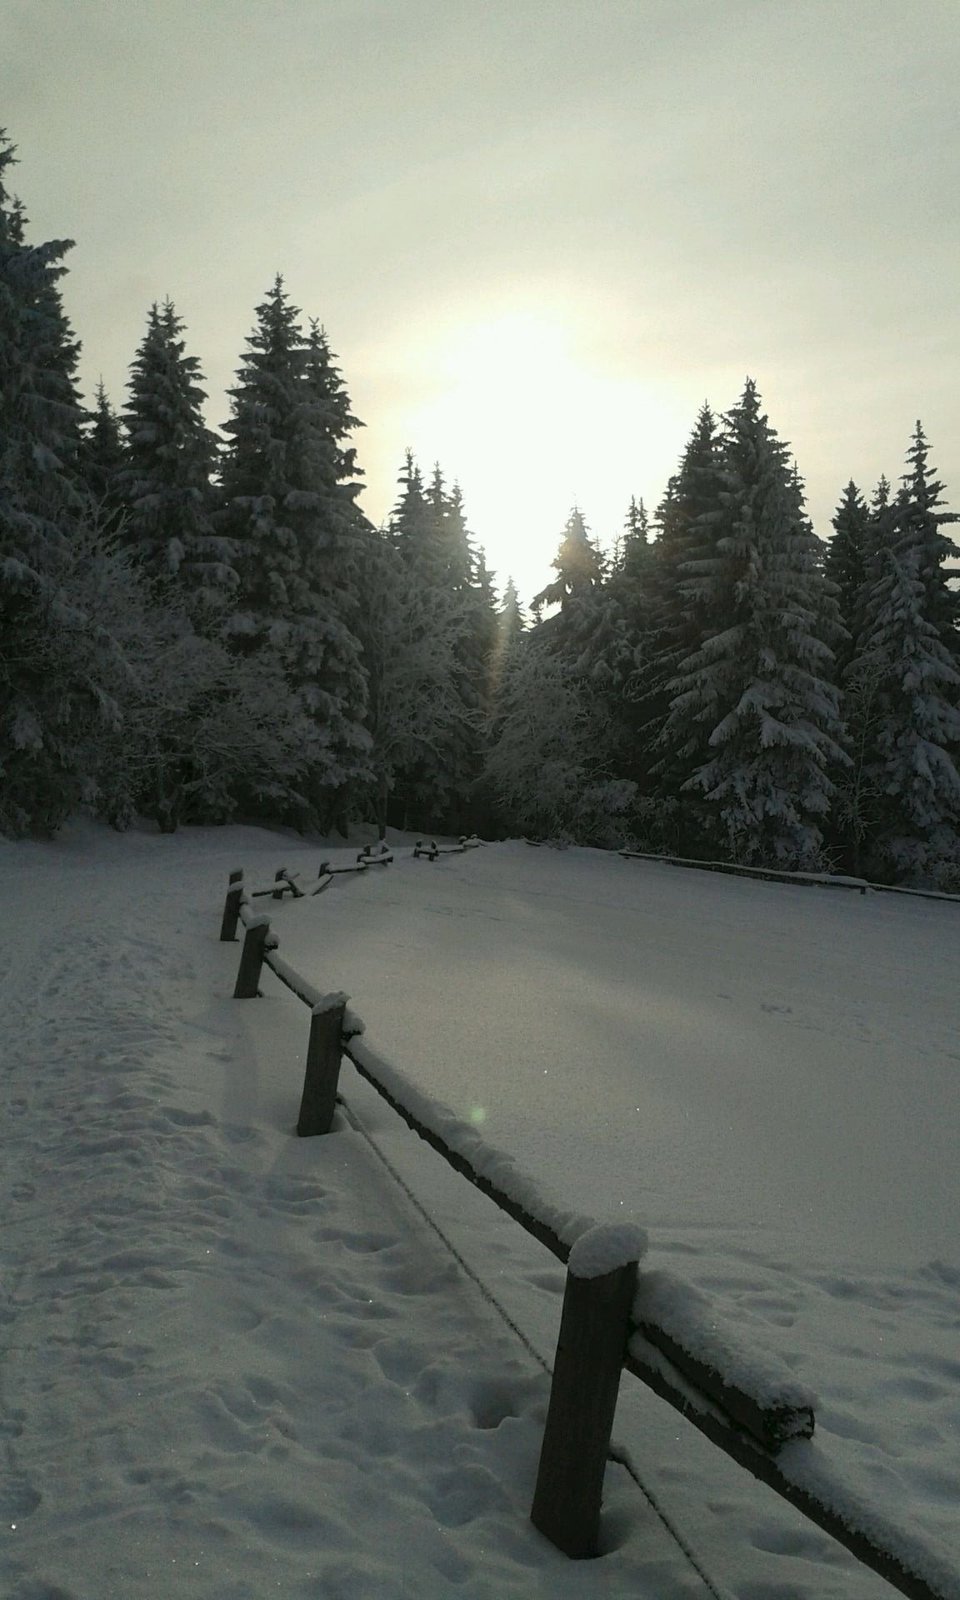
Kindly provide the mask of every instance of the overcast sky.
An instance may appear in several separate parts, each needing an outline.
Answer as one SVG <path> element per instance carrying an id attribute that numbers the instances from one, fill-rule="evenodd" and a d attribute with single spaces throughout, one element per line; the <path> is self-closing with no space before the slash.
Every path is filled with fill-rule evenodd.
<path id="1" fill-rule="evenodd" d="M 603 545 L 617 534 L 631 493 L 656 506 L 704 399 L 722 412 L 754 375 L 775 428 L 792 444 L 821 535 L 849 476 L 869 491 L 883 471 L 897 478 L 915 419 L 921 416 L 955 507 L 960 492 L 960 0 L 0 0 L 0 119 L 20 149 L 13 185 L 26 204 L 33 238 L 74 238 L 64 300 L 84 348 L 82 374 L 88 395 L 100 374 L 118 405 L 151 301 L 171 297 L 207 377 L 212 425 L 226 420 L 228 387 L 264 289 L 282 271 L 296 303 L 324 323 L 364 429 L 356 440 L 368 484 L 362 504 L 377 523 L 390 512 L 404 447 L 461 482 L 471 525 L 502 578 L 512 571 L 525 598 L 544 583 L 569 506 L 576 500 Z"/>

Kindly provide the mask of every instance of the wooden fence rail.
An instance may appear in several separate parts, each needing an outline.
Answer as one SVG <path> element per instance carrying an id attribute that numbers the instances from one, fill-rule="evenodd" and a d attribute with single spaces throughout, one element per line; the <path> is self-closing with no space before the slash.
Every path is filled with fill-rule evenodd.
<path id="1" fill-rule="evenodd" d="M 723 1372 L 716 1356 L 716 1318 L 702 1295 L 706 1339 L 699 1336 L 696 1316 L 686 1307 L 679 1326 L 657 1308 L 659 1274 L 637 1273 L 644 1240 L 635 1240 L 631 1259 L 617 1260 L 606 1271 L 586 1272 L 577 1265 L 577 1252 L 591 1239 L 624 1234 L 546 1204 L 508 1155 L 487 1144 L 474 1128 L 431 1100 L 365 1045 L 362 1022 L 349 1009 L 345 993 L 324 994 L 281 959 L 268 917 L 255 914 L 240 871 L 231 873 L 221 923 L 220 940 L 234 939 L 240 922 L 245 930 L 234 996 L 256 997 L 264 963 L 311 1010 L 310 1029 L 297 1133 L 307 1137 L 331 1131 L 343 1054 L 411 1128 L 463 1176 L 568 1267 L 556 1359 L 531 1518 L 540 1531 L 571 1558 L 593 1557 L 599 1552 L 600 1500 L 621 1371 L 639 1378 L 733 1460 L 788 1501 L 911 1600 L 960 1600 L 960 1575 L 906 1531 L 886 1527 L 817 1453 L 813 1407 L 787 1371 L 771 1380 L 769 1358 L 761 1381 L 753 1380 L 749 1354 L 730 1346 L 731 1371 Z M 324 862 L 318 878 L 343 871 Z M 542 1202 L 540 1216 L 530 1196 Z"/>
<path id="2" fill-rule="evenodd" d="M 854 890 L 865 896 L 868 891 L 960 903 L 960 894 L 937 890 L 878 883 L 857 877 L 839 874 L 787 871 L 761 867 L 751 867 L 731 862 L 705 860 L 626 849 L 617 852 L 624 860 L 645 860 L 724 874 L 799 885 Z"/>

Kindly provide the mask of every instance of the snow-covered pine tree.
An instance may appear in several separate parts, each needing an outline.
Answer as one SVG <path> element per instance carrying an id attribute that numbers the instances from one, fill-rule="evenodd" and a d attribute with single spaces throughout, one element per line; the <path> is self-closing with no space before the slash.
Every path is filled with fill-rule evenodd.
<path id="1" fill-rule="evenodd" d="M 475 548 L 467 527 L 462 494 L 457 484 L 448 492 L 438 463 L 425 489 L 419 466 L 408 449 L 399 478 L 400 492 L 389 526 L 389 536 L 402 561 L 408 578 L 419 595 L 418 624 L 449 644 L 447 673 L 460 711 L 455 717 L 444 717 L 445 737 L 435 739 L 414 766 L 401 765 L 396 784 L 396 811 L 412 825 L 457 831 L 473 825 L 472 794 L 482 759 L 481 745 L 494 635 L 493 589 L 482 553 Z"/>
<path id="2" fill-rule="evenodd" d="M 861 648 L 847 672 L 851 694 L 869 698 L 871 714 L 866 724 L 867 748 L 861 767 L 861 819 L 869 868 L 888 881 L 960 889 L 960 717 L 957 707 L 960 671 L 933 623 L 925 616 L 926 593 L 918 550 L 888 552 L 887 569 L 875 587 L 869 603 Z"/>
<path id="3" fill-rule="evenodd" d="M 622 842 L 626 815 L 635 797 L 635 784 L 617 777 L 606 758 L 614 739 L 605 725 L 606 705 L 591 693 L 588 682 L 562 654 L 551 647 L 539 628 L 518 636 L 503 658 L 482 782 L 491 799 L 495 827 L 501 831 L 609 847 Z"/>
<path id="4" fill-rule="evenodd" d="M 496 634 L 491 658 L 490 689 L 486 720 L 486 743 L 496 731 L 501 691 L 511 661 L 519 647 L 526 628 L 526 622 L 512 575 L 507 581 L 500 604 L 495 613 Z"/>
<path id="5" fill-rule="evenodd" d="M 890 509 L 892 526 L 887 538 L 898 554 L 909 554 L 916 567 L 916 578 L 923 587 L 923 611 L 925 619 L 934 627 L 943 646 L 954 659 L 960 658 L 960 595 L 950 586 L 945 563 L 960 554 L 955 541 L 943 531 L 945 527 L 960 520 L 960 515 L 942 509 L 944 487 L 929 465 L 929 447 L 921 424 L 918 420 L 907 455 L 907 471 L 901 479 L 901 490 Z"/>
<path id="6" fill-rule="evenodd" d="M 611 576 L 623 580 L 624 590 L 636 598 L 639 611 L 647 600 L 648 579 L 652 557 L 649 517 L 643 500 L 632 495 L 625 518 L 623 531 L 617 542 L 614 559 L 611 565 Z"/>
<path id="7" fill-rule="evenodd" d="M 83 434 L 80 458 L 81 475 L 98 521 L 105 533 L 115 533 L 124 513 L 118 489 L 118 475 L 125 461 L 125 450 L 118 417 L 111 406 L 101 379 L 95 391 L 95 404 Z"/>
<path id="8" fill-rule="evenodd" d="M 65 553 L 86 506 L 77 473 L 83 417 L 75 382 L 78 347 L 63 310 L 58 286 L 69 241 L 26 242 L 24 210 L 4 186 L 16 149 L 0 132 L 0 832 L 51 834 L 84 794 L 88 780 L 85 732 L 89 725 L 113 714 L 108 684 L 81 671 L 61 647 L 74 623 L 74 609 L 59 580 Z"/>
<path id="9" fill-rule="evenodd" d="M 170 300 L 150 308 L 146 330 L 131 367 L 128 402 L 122 417 L 126 435 L 126 455 L 114 482 L 125 512 L 120 535 L 141 562 L 148 577 L 155 582 L 173 583 L 200 625 L 210 623 L 225 606 L 238 581 L 231 562 L 229 541 L 214 531 L 212 478 L 217 462 L 217 441 L 203 420 L 202 406 L 205 399 L 198 359 L 186 353 L 182 322 Z"/>
<path id="10" fill-rule="evenodd" d="M 526 623 L 514 579 L 509 575 L 496 615 L 497 631 L 497 654 L 503 656 L 525 631 Z"/>
<path id="11" fill-rule="evenodd" d="M 716 418 L 706 402 L 701 408 L 676 473 L 671 478 L 657 513 L 657 535 L 651 547 L 646 624 L 640 648 L 636 694 L 638 702 L 638 750 L 635 761 L 645 803 L 644 837 L 649 844 L 683 854 L 699 851 L 709 830 L 710 815 L 702 796 L 683 787 L 708 754 L 709 729 L 693 716 L 673 715 L 668 735 L 665 730 L 671 711 L 672 685 L 682 662 L 723 626 L 723 596 L 712 580 L 727 481 Z"/>
<path id="12" fill-rule="evenodd" d="M 838 665 L 842 673 L 851 659 L 862 622 L 862 608 L 871 552 L 877 542 L 871 527 L 870 512 L 856 484 L 849 480 L 832 520 L 834 532 L 826 550 L 825 567 L 827 575 L 836 586 L 841 619 L 849 637 L 838 654 Z"/>
<path id="13" fill-rule="evenodd" d="M 836 604 L 825 584 L 819 544 L 805 516 L 799 482 L 782 443 L 761 412 L 755 384 L 749 379 L 739 404 L 724 418 L 723 463 L 727 478 L 714 555 L 689 563 L 688 597 L 702 610 L 712 631 L 680 665 L 671 687 L 672 699 L 663 739 L 692 755 L 706 743 L 709 752 L 684 787 L 702 792 L 717 818 L 719 835 L 734 859 L 792 867 L 812 866 L 820 860 L 823 824 L 834 788 L 827 768 L 845 762 L 833 648 L 843 636 Z"/>
<path id="14" fill-rule="evenodd" d="M 451 748 L 451 784 L 454 802 L 445 824 L 452 832 L 463 832 L 476 826 L 473 799 L 482 766 L 486 721 L 489 708 L 492 661 L 496 638 L 496 621 L 493 582 L 482 550 L 476 544 L 468 529 L 462 492 L 457 482 L 447 493 L 438 464 L 427 496 L 437 520 L 444 561 L 443 589 L 448 596 L 455 627 L 454 653 L 458 691 L 464 713 L 458 724 L 457 736 Z"/>
<path id="15" fill-rule="evenodd" d="M 877 541 L 865 590 L 862 625 L 846 677 L 856 788 L 853 797 L 844 795 L 856 846 L 865 852 L 868 869 L 887 879 L 952 888 L 960 884 L 960 671 L 956 625 L 957 601 L 948 584 L 943 564 L 956 547 L 940 529 L 955 518 L 942 510 L 942 486 L 928 469 L 928 448 L 919 423 L 912 441 L 901 492 L 894 501 L 881 494 L 876 521 Z"/>
<path id="16" fill-rule="evenodd" d="M 353 503 L 354 457 L 344 440 L 354 423 L 341 381 L 321 333 L 305 334 L 279 276 L 260 306 L 232 395 L 232 417 L 224 428 L 230 439 L 222 470 L 223 508 L 217 524 L 234 549 L 239 581 L 236 608 L 227 621 L 228 638 L 244 654 L 266 649 L 280 660 L 297 707 L 311 722 L 315 731 L 306 793 L 277 795 L 273 812 L 299 824 L 317 820 L 324 827 L 340 817 L 355 786 L 369 781 L 369 736 L 365 728 L 366 676 L 353 623 L 357 603 L 356 568 L 364 523 Z"/>
<path id="17" fill-rule="evenodd" d="M 587 644 L 597 623 L 598 599 L 605 575 L 604 562 L 579 507 L 573 506 L 567 520 L 556 556 L 551 564 L 557 575 L 534 597 L 532 604 L 542 642 L 547 648 L 563 652 L 569 660 L 575 660 Z M 543 606 L 559 608 L 541 622 Z"/>
<path id="18" fill-rule="evenodd" d="M 643 701 L 641 665 L 650 622 L 652 547 L 649 541 L 649 520 L 643 500 L 631 497 L 622 534 L 616 539 L 611 566 L 594 601 L 595 617 L 592 631 L 576 662 L 598 702 L 602 701 L 601 719 L 609 734 L 609 762 L 613 771 L 642 788 L 647 777 L 642 738 L 647 709 Z"/>
<path id="19" fill-rule="evenodd" d="M 443 561 L 435 534 L 437 520 L 431 517 L 421 471 L 409 447 L 405 452 L 403 465 L 398 477 L 399 494 L 388 524 L 389 537 L 409 570 L 417 575 L 431 589 L 439 585 Z"/>
<path id="20" fill-rule="evenodd" d="M 572 507 L 553 563 L 556 576 L 533 600 L 534 626 L 502 680 L 493 743 L 486 769 L 486 781 L 518 825 L 521 788 L 515 786 L 510 801 L 506 767 L 522 761 L 522 745 L 526 714 L 519 706 L 523 693 L 530 693 L 543 708 L 547 721 L 539 748 L 544 759 L 544 808 L 539 815 L 538 830 L 557 830 L 584 843 L 622 843 L 627 825 L 623 815 L 638 786 L 623 774 L 629 757 L 629 729 L 624 718 L 624 686 L 633 664 L 626 616 L 606 575 L 606 566 L 579 507 Z M 546 788 L 564 770 L 571 790 L 563 805 L 563 823 L 554 803 L 546 804 Z M 562 706 L 570 708 L 570 760 L 564 765 L 552 752 L 562 738 Z M 527 828 L 534 827 L 529 802 L 522 802 Z M 555 606 L 554 614 L 541 618 L 543 605 Z"/>
<path id="21" fill-rule="evenodd" d="M 458 638 L 458 625 L 453 609 L 439 610 L 432 592 L 409 569 L 386 530 L 370 536 L 364 567 L 360 630 L 369 685 L 368 724 L 372 740 L 371 762 L 374 774 L 374 806 L 381 838 L 385 832 L 390 804 L 398 783 L 410 784 L 413 774 L 440 771 L 463 736 L 464 705 L 452 664 Z M 397 805 L 409 804 L 407 789 L 398 791 Z"/>
<path id="22" fill-rule="evenodd" d="M 356 447 L 348 442 L 353 432 L 364 425 L 352 413 L 348 392 L 325 333 L 316 319 L 310 319 L 305 368 L 315 452 L 315 538 L 312 548 L 313 557 L 312 578 L 317 591 L 322 594 L 342 621 L 354 628 L 359 600 L 358 584 L 373 528 L 355 503 L 362 487 L 362 473 L 358 465 Z"/>

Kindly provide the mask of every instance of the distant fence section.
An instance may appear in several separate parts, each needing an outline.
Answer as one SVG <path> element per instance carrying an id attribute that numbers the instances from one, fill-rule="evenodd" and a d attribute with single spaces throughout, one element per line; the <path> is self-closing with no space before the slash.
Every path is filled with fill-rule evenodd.
<path id="1" fill-rule="evenodd" d="M 787 871 L 762 867 L 752 867 L 729 862 L 711 861 L 624 849 L 617 852 L 623 859 L 666 863 L 675 866 L 805 886 L 854 890 L 865 896 L 868 891 L 897 894 L 960 903 L 960 895 L 932 889 L 923 889 L 878 883 L 857 877 L 839 874 Z"/>
<path id="2" fill-rule="evenodd" d="M 538 1530 L 574 1559 L 598 1555 L 602 1486 L 621 1374 L 626 1369 L 677 1410 L 716 1446 L 783 1497 L 911 1600 L 960 1600 L 960 1575 L 909 1530 L 885 1522 L 832 1467 L 814 1442 L 814 1397 L 775 1356 L 744 1345 L 737 1329 L 725 1324 L 718 1304 L 665 1271 L 639 1271 L 647 1246 L 642 1229 L 602 1224 L 567 1208 L 502 1152 L 372 1049 L 345 993 L 321 991 L 281 959 L 269 918 L 253 909 L 254 898 L 316 895 L 340 874 L 390 864 L 392 851 L 366 849 L 347 867 L 321 862 L 316 879 L 305 883 L 281 868 L 271 887 L 247 890 L 241 869 L 231 873 L 219 932 L 222 941 L 233 941 L 241 925 L 244 931 L 234 997 L 256 997 L 264 965 L 310 1009 L 310 1024 L 297 1131 L 300 1136 L 324 1135 L 333 1127 L 343 1055 L 420 1137 L 567 1267 L 557 1352 L 531 1517 Z M 432 860 L 480 845 L 464 838 L 454 847 L 415 845 L 413 858 Z M 858 879 L 839 886 L 861 888 Z"/>

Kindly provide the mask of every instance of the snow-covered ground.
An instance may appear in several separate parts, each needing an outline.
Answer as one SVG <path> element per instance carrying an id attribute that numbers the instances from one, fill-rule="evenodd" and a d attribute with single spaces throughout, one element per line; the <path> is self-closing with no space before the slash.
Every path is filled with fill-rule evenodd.
<path id="1" fill-rule="evenodd" d="M 6 1138 L 0 1192 L 4 1278 L 0 1320 L 0 1593 L 12 1600 L 215 1600 L 598 1596 L 685 1600 L 713 1593 L 742 1600 L 877 1600 L 894 1592 L 724 1457 L 631 1377 L 624 1377 L 616 1426 L 665 1522 L 621 1467 L 608 1467 L 602 1560 L 568 1564 L 527 1522 L 547 1396 L 563 1281 L 559 1264 L 426 1149 L 345 1063 L 341 1086 L 351 1110 L 481 1285 L 466 1273 L 358 1129 L 342 1116 L 328 1139 L 295 1139 L 308 1012 L 266 972 L 260 1001 L 231 1000 L 239 947 L 216 942 L 226 874 L 236 864 L 265 884 L 280 864 L 311 874 L 328 850 L 251 828 L 114 836 L 80 823 L 51 845 L 0 845 L 2 1068 Z M 960 1264 L 958 911 L 947 903 L 753 882 L 598 854 L 503 845 L 427 863 L 400 852 L 393 866 L 338 880 L 316 900 L 267 902 L 285 959 L 322 989 L 346 989 L 375 1049 L 480 1130 L 562 1201 L 601 1220 L 639 1221 L 651 1236 L 649 1259 L 714 1296 L 720 1315 L 818 1392 L 817 1445 L 885 1515 L 907 1525 L 960 1571 Z"/>

